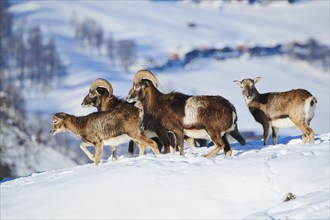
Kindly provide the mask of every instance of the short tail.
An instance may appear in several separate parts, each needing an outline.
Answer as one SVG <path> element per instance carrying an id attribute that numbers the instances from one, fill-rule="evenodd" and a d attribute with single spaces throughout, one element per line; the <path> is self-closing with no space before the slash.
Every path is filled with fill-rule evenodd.
<path id="1" fill-rule="evenodd" d="M 233 112 L 233 123 L 234 129 L 233 129 L 228 133 L 235 139 L 243 146 L 247 143 L 246 142 L 245 140 L 241 135 L 238 130 L 238 128 L 237 123 L 238 119 L 235 107 L 232 104 Z"/>
<path id="2" fill-rule="evenodd" d="M 305 107 L 305 122 L 309 125 L 311 121 L 314 116 L 315 111 L 316 107 L 317 100 L 316 97 L 312 96 L 310 97 L 306 100 Z"/>
<path id="3" fill-rule="evenodd" d="M 316 98 L 316 97 L 313 96 L 310 102 L 310 106 L 312 107 L 318 102 Z"/>

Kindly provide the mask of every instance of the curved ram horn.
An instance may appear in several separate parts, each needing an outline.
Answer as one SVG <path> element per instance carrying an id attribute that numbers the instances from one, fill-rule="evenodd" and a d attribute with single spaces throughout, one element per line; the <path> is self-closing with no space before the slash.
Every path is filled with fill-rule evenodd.
<path id="1" fill-rule="evenodd" d="M 108 91 L 109 95 L 112 95 L 113 91 L 113 89 L 111 85 L 107 80 L 100 78 L 99 78 L 95 80 L 91 83 L 90 89 L 93 90 L 94 90 L 98 87 L 100 87 L 104 88 Z"/>
<path id="2" fill-rule="evenodd" d="M 142 79 L 146 79 L 151 80 L 156 88 L 158 87 L 158 83 L 157 79 L 154 74 L 150 71 L 145 69 L 141 69 L 143 70 L 140 70 L 135 74 L 134 79 L 134 84 L 141 81 Z"/>

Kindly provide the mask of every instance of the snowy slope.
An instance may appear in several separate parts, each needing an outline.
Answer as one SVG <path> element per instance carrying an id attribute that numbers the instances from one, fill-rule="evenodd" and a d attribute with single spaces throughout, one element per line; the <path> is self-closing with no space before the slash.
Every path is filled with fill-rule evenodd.
<path id="1" fill-rule="evenodd" d="M 122 155 L 117 162 L 105 161 L 98 167 L 89 164 L 31 175 L 1 184 L 1 219 L 94 218 L 141 218 L 145 219 L 164 218 L 199 219 L 203 218 L 268 219 L 330 219 L 329 188 L 329 123 L 330 119 L 329 76 L 307 65 L 279 58 L 252 59 L 245 57 L 224 62 L 209 60 L 198 60 L 185 68 L 175 68 L 156 73 L 160 84 L 160 90 L 166 92 L 174 90 L 196 95 L 209 94 L 223 95 L 235 105 L 238 113 L 240 130 L 262 132 L 261 126 L 255 122 L 244 103 L 240 89 L 232 80 L 260 76 L 262 80 L 256 85 L 260 92 L 289 90 L 295 88 L 306 88 L 318 98 L 317 110 L 311 125 L 317 135 L 315 145 L 301 145 L 301 133 L 296 129 L 281 129 L 279 145 L 263 147 L 261 141 L 248 142 L 243 148 L 234 142 L 234 157 L 226 158 L 222 152 L 210 159 L 200 157 L 210 150 L 206 148 L 186 149 L 186 157 L 162 155 L 157 158 L 151 153 L 139 158 L 128 158 Z M 111 33 L 116 40 L 130 38 L 137 41 L 139 57 L 151 57 L 162 60 L 170 52 L 181 53 L 195 47 L 244 44 L 249 45 L 283 43 L 295 40 L 304 41 L 312 37 L 329 46 L 329 1 L 306 1 L 290 6 L 283 1 L 264 7 L 239 4 L 220 4 L 214 8 L 185 1 L 176 2 L 142 1 L 23 1 L 11 7 L 18 20 L 27 21 L 26 28 L 39 23 L 46 36 L 54 38 L 62 58 L 68 66 L 69 75 L 63 80 L 63 85 L 46 95 L 28 94 L 28 109 L 32 112 L 44 111 L 50 114 L 60 111 L 78 115 L 84 115 L 96 109 L 81 109 L 80 103 L 88 91 L 90 82 L 99 76 L 107 79 L 113 84 L 114 94 L 125 98 L 132 84 L 133 75 L 141 66 L 134 66 L 127 75 L 121 67 L 112 65 L 107 58 L 81 48 L 69 24 L 73 11 L 80 20 L 90 17 L 98 21 L 107 33 Z M 293 201 L 282 203 L 289 191 L 298 197 Z M 196 22 L 196 28 L 187 29 L 186 22 Z"/>
<path id="2" fill-rule="evenodd" d="M 136 158 L 120 158 L 117 162 L 105 161 L 97 167 L 91 164 L 37 174 L 1 184 L 1 219 L 155 219 L 159 218 L 190 219 L 329 219 L 330 204 L 329 195 L 329 143 L 330 133 L 316 136 L 316 143 L 312 145 L 302 145 L 299 137 L 287 137 L 280 140 L 280 144 L 275 146 L 263 147 L 261 141 L 251 142 L 244 147 L 234 145 L 234 157 L 224 157 L 223 152 L 210 160 L 200 156 L 211 150 L 206 148 L 187 149 L 186 157 L 162 155 L 157 158 L 152 154 Z M 287 202 L 283 202 L 288 192 L 294 193 L 297 199 Z"/>

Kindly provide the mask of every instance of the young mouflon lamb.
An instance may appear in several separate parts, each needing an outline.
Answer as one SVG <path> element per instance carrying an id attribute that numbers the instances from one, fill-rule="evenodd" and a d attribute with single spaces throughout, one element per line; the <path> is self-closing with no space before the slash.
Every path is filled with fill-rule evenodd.
<path id="1" fill-rule="evenodd" d="M 149 146 L 155 154 L 160 154 L 156 143 L 152 140 L 145 136 L 143 132 L 140 128 L 139 110 L 133 106 L 130 108 L 123 109 L 119 108 L 115 108 L 110 111 L 104 112 L 95 112 L 85 116 L 80 116 L 78 117 L 64 113 L 55 113 L 52 119 L 53 124 L 50 132 L 54 135 L 58 133 L 68 131 L 74 133 L 82 139 L 81 148 L 91 161 L 95 161 L 95 165 L 99 164 L 104 144 L 105 145 L 113 145 L 115 146 L 119 144 L 126 143 L 131 140 L 133 140 L 143 146 Z M 87 146 L 95 146 L 95 158 L 87 148 Z"/>

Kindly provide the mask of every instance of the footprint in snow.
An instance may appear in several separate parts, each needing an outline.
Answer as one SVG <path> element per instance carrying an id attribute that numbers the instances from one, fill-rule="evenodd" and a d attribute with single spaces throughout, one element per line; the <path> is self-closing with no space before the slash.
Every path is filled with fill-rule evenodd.
<path id="1" fill-rule="evenodd" d="M 316 153 L 312 151 L 308 151 L 310 152 L 301 152 L 301 155 L 306 156 L 316 156 Z"/>

